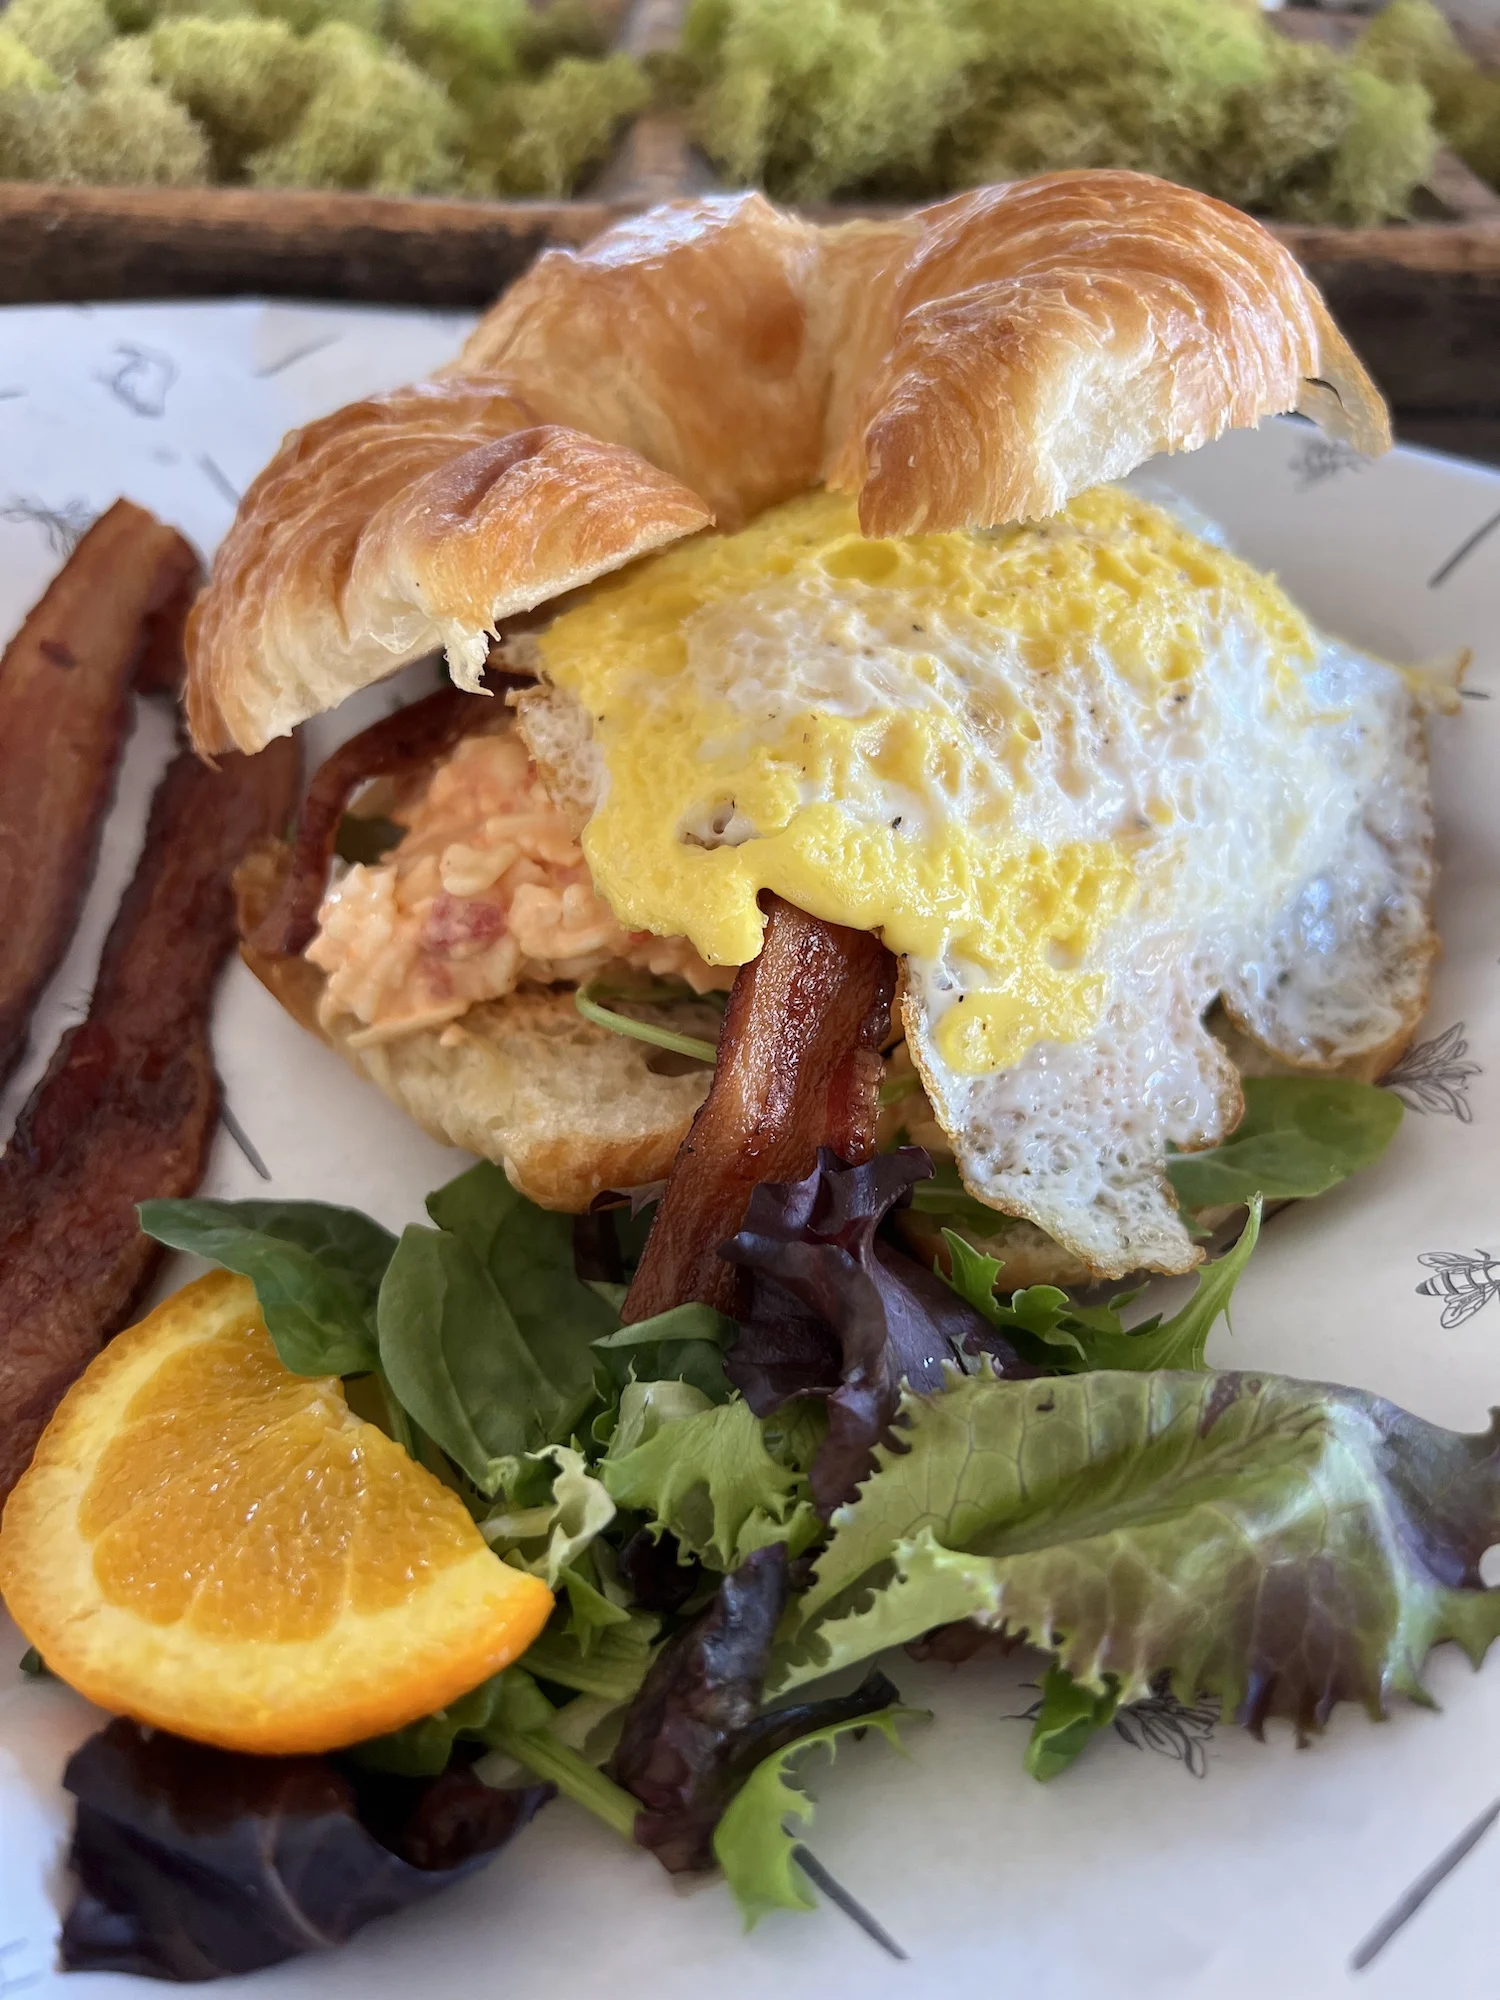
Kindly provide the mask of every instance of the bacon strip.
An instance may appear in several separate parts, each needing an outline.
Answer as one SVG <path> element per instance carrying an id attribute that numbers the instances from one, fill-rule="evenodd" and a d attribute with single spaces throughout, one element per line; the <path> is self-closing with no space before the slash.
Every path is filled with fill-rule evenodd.
<path id="1" fill-rule="evenodd" d="M 257 952 L 274 957 L 298 956 L 312 940 L 343 813 L 353 792 L 371 777 L 405 777 L 438 760 L 478 726 L 494 720 L 494 705 L 450 685 L 384 718 L 340 746 L 316 771 L 299 815 L 291 860 L 273 902 L 247 941 Z M 491 672 L 485 686 L 493 694 L 528 684 L 524 677 Z"/>
<path id="2" fill-rule="evenodd" d="M 751 1192 L 760 1182 L 797 1180 L 811 1172 L 821 1145 L 854 1164 L 872 1154 L 881 1073 L 880 1048 L 889 1033 L 897 972 L 896 961 L 872 935 L 825 923 L 773 896 L 760 955 L 740 970 L 729 998 L 713 1082 L 674 1164 L 622 1315 L 630 1323 L 695 1299 L 732 1312 L 741 1274 L 718 1256 L 719 1246 L 740 1229 Z"/>
<path id="3" fill-rule="evenodd" d="M 183 619 L 199 573 L 197 557 L 182 536 L 122 499 L 91 527 L 0 659 L 0 1073 L 1 1084 L 22 1056 L 35 1001 L 67 950 L 87 888 L 130 722 L 132 682 L 152 691 L 171 686 L 181 667 Z"/>
<path id="4" fill-rule="evenodd" d="M 243 852 L 292 813 L 299 775 L 299 750 L 285 739 L 253 758 L 226 757 L 216 772 L 183 751 L 157 790 L 140 863 L 106 940 L 87 1020 L 63 1036 L 0 1161 L 0 1499 L 15 1484 L 62 1393 L 131 1313 L 162 1253 L 138 1228 L 134 1204 L 149 1197 L 187 1195 L 199 1185 L 216 1127 L 220 1103 L 208 1032 L 215 981 L 235 936 L 231 875 Z"/>

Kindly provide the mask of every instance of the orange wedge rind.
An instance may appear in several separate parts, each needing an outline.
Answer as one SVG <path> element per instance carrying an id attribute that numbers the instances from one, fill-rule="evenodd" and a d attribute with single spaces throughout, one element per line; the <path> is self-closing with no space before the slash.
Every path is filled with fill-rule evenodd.
<path id="1" fill-rule="evenodd" d="M 103 1351 L 62 1401 L 0 1523 L 0 1592 L 17 1624 L 58 1676 L 104 1708 L 200 1741 L 262 1754 L 326 1751 L 395 1729 L 444 1705 L 520 1656 L 545 1623 L 554 1602 L 546 1586 L 493 1555 L 458 1497 L 379 1430 L 350 1412 L 339 1380 L 293 1376 L 277 1359 L 248 1280 L 218 1272 L 182 1290 Z"/>

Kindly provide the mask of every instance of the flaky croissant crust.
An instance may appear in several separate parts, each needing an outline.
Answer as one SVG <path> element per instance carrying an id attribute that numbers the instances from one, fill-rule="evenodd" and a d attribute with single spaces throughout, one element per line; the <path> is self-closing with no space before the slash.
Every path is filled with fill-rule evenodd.
<path id="1" fill-rule="evenodd" d="M 1306 275 L 1263 226 L 1209 197 L 1138 173 L 1081 170 L 985 189 L 891 220 L 818 227 L 751 194 L 680 201 L 615 226 L 582 252 L 550 251 L 497 302 L 440 380 L 370 399 L 292 435 L 243 501 L 189 631 L 189 719 L 200 749 L 253 748 L 441 643 L 460 682 L 471 684 L 496 625 L 714 521 L 725 529 L 822 482 L 857 497 L 863 531 L 882 537 L 1038 518 L 1159 452 L 1191 449 L 1228 430 L 1295 407 L 1368 454 L 1390 445 L 1385 407 Z"/>

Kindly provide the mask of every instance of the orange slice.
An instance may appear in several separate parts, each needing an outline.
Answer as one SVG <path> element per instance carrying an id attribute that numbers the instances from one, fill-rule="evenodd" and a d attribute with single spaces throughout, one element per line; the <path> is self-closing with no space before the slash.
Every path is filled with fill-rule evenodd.
<path id="1" fill-rule="evenodd" d="M 380 1431 L 350 1412 L 339 1380 L 296 1377 L 279 1363 L 248 1280 L 218 1272 L 184 1289 L 103 1351 L 63 1399 L 0 1524 L 0 1591 L 15 1621 L 57 1675 L 102 1707 L 198 1740 L 263 1754 L 330 1750 L 398 1727 L 443 1706 L 522 1654 L 546 1621 L 554 1600 L 545 1586 L 492 1554 L 459 1498 Z"/>

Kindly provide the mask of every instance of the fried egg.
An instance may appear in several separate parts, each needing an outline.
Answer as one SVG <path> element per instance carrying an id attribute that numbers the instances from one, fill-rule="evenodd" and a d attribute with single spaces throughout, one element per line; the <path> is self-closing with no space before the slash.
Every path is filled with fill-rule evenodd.
<path id="1" fill-rule="evenodd" d="M 559 796 L 585 794 L 583 849 L 594 884 L 626 930 L 686 939 L 709 965 L 741 965 L 759 950 L 765 889 L 828 921 L 876 932 L 903 961 L 906 1040 L 972 1195 L 1035 1223 L 1102 1275 L 1187 1268 L 1198 1259 L 1164 1174 L 1167 1148 L 1215 1144 L 1241 1112 L 1237 1072 L 1201 1022 L 1216 997 L 1239 1026 L 1284 1059 L 1320 1068 L 1399 1041 L 1421 1010 L 1429 955 L 1430 812 L 1420 709 L 1400 671 L 1318 635 L 1275 582 L 1159 504 L 1120 489 L 1095 489 L 1037 525 L 882 540 L 861 536 L 852 502 L 820 491 L 774 509 L 734 535 L 707 534 L 631 566 L 562 614 L 535 642 L 546 693 L 523 700 L 521 728 Z"/>

